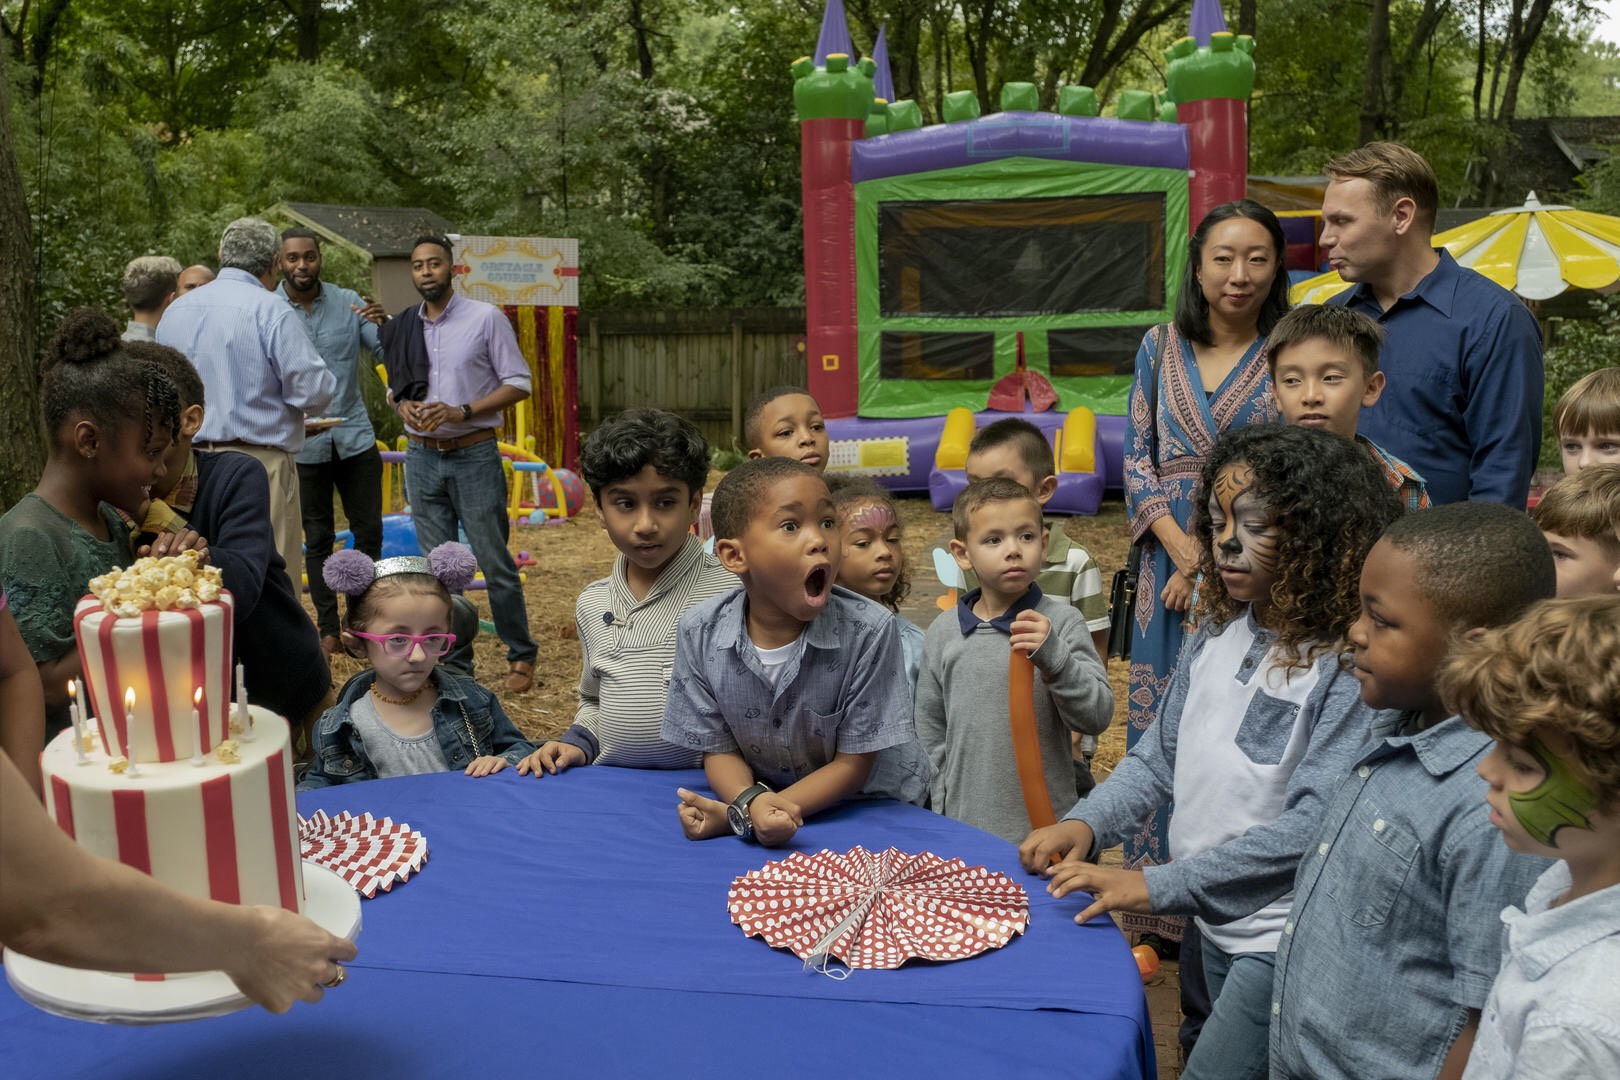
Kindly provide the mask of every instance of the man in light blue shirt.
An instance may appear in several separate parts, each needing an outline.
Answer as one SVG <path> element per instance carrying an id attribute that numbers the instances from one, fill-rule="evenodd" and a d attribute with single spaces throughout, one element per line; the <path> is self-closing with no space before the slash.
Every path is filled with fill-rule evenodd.
<path id="1" fill-rule="evenodd" d="M 304 446 L 304 418 L 318 416 L 331 402 L 338 385 L 291 306 L 272 293 L 281 240 L 273 226 L 258 218 L 241 218 L 230 223 L 221 235 L 219 276 L 206 288 L 184 293 L 169 306 L 158 328 L 157 341 L 188 356 L 203 382 L 209 406 L 194 443 L 200 451 L 229 450 L 244 452 L 265 464 L 271 486 L 271 521 L 277 549 L 289 568 L 302 564 L 302 545 L 298 482 L 293 456 Z"/>
<path id="2" fill-rule="evenodd" d="M 357 549 L 374 559 L 381 558 L 382 534 L 381 461 L 374 432 L 361 392 L 361 346 L 379 359 L 383 356 L 377 328 L 388 320 L 382 305 L 321 279 L 322 259 L 318 236 L 303 227 L 282 231 L 281 265 L 283 279 L 276 292 L 302 321 L 316 349 L 337 382 L 337 391 L 325 413 L 342 421 L 334 427 L 310 432 L 296 457 L 305 544 L 305 567 L 323 648 L 330 655 L 338 649 L 340 626 L 335 595 L 325 582 L 321 572 L 335 542 L 334 493 L 340 498 Z"/>

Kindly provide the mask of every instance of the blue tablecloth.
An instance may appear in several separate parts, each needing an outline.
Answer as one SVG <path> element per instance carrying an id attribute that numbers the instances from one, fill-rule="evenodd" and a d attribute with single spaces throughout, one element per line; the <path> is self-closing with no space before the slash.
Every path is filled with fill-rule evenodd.
<path id="1" fill-rule="evenodd" d="M 572 1075 L 864 1075 L 1149 1077 L 1155 1075 L 1151 1033 L 1139 976 L 1121 935 L 1109 924 L 1073 925 L 1083 899 L 1050 900 L 1039 879 L 1021 872 L 1013 848 L 995 837 L 910 806 L 887 802 L 850 804 L 812 819 L 796 836 L 795 850 L 897 847 L 985 865 L 1024 883 L 1031 900 L 1030 930 L 1004 948 L 955 964 L 910 963 L 896 971 L 856 971 L 844 982 L 806 971 L 795 956 L 743 935 L 726 912 L 726 889 L 734 877 L 785 855 L 727 838 L 692 844 L 681 836 L 675 814 L 676 786 L 703 787 L 702 775 L 593 767 L 535 781 L 509 770 L 483 780 L 449 774 L 349 785 L 299 796 L 302 812 L 353 810 L 409 823 L 425 835 L 431 854 L 421 874 L 364 904 L 360 952 L 345 986 L 280 1018 L 256 1009 L 209 1021 L 151 1028 L 104 1027 L 63 1020 L 35 1011 L 0 987 L 0 1075 L 123 1077 L 341 1075 L 429 1076 L 542 1071 Z"/>

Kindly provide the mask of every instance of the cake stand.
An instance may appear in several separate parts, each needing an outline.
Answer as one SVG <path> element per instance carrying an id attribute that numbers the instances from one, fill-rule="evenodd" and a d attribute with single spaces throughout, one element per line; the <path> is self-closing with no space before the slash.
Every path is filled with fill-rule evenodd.
<path id="1" fill-rule="evenodd" d="M 70 1018 L 96 1022 L 141 1025 L 168 1023 L 224 1015 L 251 1004 L 224 972 L 216 971 L 171 975 L 162 980 L 136 981 L 130 975 L 66 967 L 19 954 L 8 947 L 3 955 L 7 979 L 20 998 L 45 1011 Z M 307 860 L 302 867 L 306 894 L 303 914 L 331 933 L 354 940 L 362 929 L 359 894 L 338 875 Z"/>

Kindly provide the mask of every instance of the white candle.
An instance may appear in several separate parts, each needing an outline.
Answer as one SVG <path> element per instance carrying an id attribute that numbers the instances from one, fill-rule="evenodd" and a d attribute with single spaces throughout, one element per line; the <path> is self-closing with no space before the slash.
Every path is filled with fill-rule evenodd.
<path id="1" fill-rule="evenodd" d="M 68 680 L 67 691 L 69 699 L 70 716 L 73 726 L 73 737 L 78 763 L 85 764 L 88 760 L 83 743 L 83 736 L 84 720 L 78 697 L 77 680 Z"/>
<path id="2" fill-rule="evenodd" d="M 195 736 L 194 752 L 192 758 L 192 764 L 199 767 L 204 763 L 203 754 L 205 731 L 201 718 L 201 708 L 203 697 L 203 689 L 199 687 L 194 690 L 194 707 L 192 711 L 192 725 Z"/>
<path id="3" fill-rule="evenodd" d="M 132 745 L 134 734 L 134 712 L 135 692 L 132 687 L 128 687 L 125 694 L 126 714 L 126 724 L 123 737 L 123 745 L 120 749 L 128 764 L 126 775 L 132 778 L 138 776 L 138 770 L 132 751 Z"/>
<path id="4" fill-rule="evenodd" d="M 251 738 L 251 716 L 248 710 L 248 706 L 245 685 L 245 667 L 239 662 L 236 666 L 236 703 L 239 720 L 244 738 Z"/>

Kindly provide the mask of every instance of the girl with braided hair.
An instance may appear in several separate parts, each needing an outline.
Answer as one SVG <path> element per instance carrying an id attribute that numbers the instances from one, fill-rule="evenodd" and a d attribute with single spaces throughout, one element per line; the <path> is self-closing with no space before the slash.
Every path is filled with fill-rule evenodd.
<path id="1" fill-rule="evenodd" d="M 49 444 L 47 461 L 38 485 L 0 518 L 0 576 L 19 629 L 39 672 L 45 695 L 47 740 L 68 725 L 66 684 L 81 674 L 71 626 L 74 607 L 92 577 L 132 562 L 129 529 L 119 511 L 138 519 L 165 476 L 164 455 L 178 432 L 179 406 L 173 385 L 161 370 L 132 356 L 120 341 L 118 324 L 100 311 L 82 308 L 69 315 L 45 351 L 40 401 Z M 206 560 L 206 548 L 193 531 L 164 536 L 151 553 L 163 556 L 194 547 Z"/>

